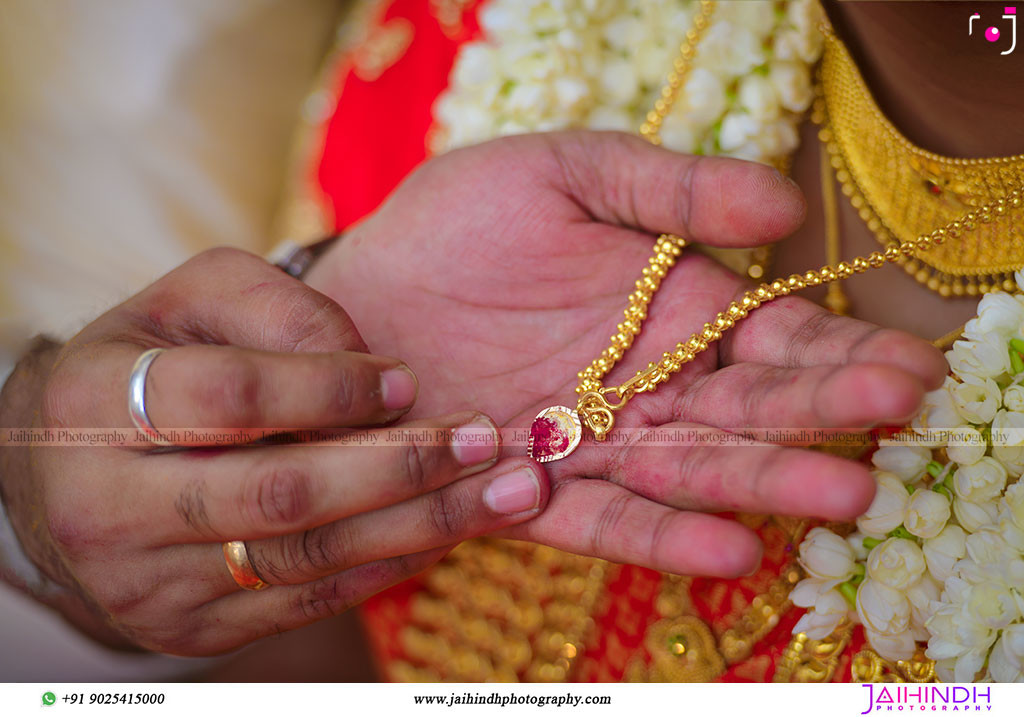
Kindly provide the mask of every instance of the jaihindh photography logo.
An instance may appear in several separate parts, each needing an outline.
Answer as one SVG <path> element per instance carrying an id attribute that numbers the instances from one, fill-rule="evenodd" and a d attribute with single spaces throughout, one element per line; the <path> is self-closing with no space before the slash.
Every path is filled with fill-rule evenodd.
<path id="1" fill-rule="evenodd" d="M 927 685 L 908 686 L 894 685 L 877 685 L 868 683 L 862 685 L 866 690 L 868 707 L 859 714 L 869 714 L 881 711 L 890 712 L 922 711 L 937 712 L 989 712 L 992 708 L 991 686 Z"/>

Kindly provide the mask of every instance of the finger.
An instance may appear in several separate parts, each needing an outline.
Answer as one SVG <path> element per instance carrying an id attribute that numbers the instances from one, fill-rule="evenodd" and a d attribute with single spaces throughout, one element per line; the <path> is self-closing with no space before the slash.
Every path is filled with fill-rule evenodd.
<path id="1" fill-rule="evenodd" d="M 759 566 L 763 549 L 757 535 L 735 521 L 700 513 L 682 512 L 639 496 L 623 487 L 602 480 L 582 479 L 556 485 L 544 512 L 531 521 L 500 531 L 498 536 L 543 543 L 566 551 L 682 575 L 703 575 L 729 578 L 751 573 Z"/>
<path id="2" fill-rule="evenodd" d="M 930 343 L 905 332 L 884 328 L 856 319 L 836 315 L 800 297 L 786 297 L 763 305 L 723 335 L 718 347 L 722 364 L 749 362 L 774 365 L 790 368 L 858 362 L 892 364 L 920 377 L 927 391 L 933 390 L 941 385 L 949 368 L 941 352 Z"/>
<path id="3" fill-rule="evenodd" d="M 542 510 L 548 495 L 547 477 L 540 464 L 515 459 L 506 461 L 483 473 L 457 481 L 432 492 L 394 505 L 354 516 L 296 534 L 247 542 L 247 553 L 257 574 L 269 584 L 298 584 L 334 574 L 365 563 L 453 544 L 533 518 Z M 222 567 L 212 564 L 216 575 L 221 577 L 226 592 L 237 588 Z"/>
<path id="4" fill-rule="evenodd" d="M 155 545 L 236 540 L 252 540 L 298 532 L 353 515 L 388 506 L 437 489 L 457 479 L 487 469 L 496 463 L 500 438 L 492 421 L 482 414 L 466 413 L 407 423 L 393 429 L 379 429 L 348 434 L 344 441 L 316 444 L 242 448 L 217 452 L 198 450 L 169 454 L 139 455 L 127 470 L 146 479 L 119 487 L 121 497 L 136 509 Z"/>
<path id="5" fill-rule="evenodd" d="M 822 452 L 753 441 L 728 432 L 694 424 L 672 423 L 661 427 L 676 442 L 661 444 L 640 432 L 626 445 L 592 447 L 573 456 L 573 470 L 585 475 L 602 476 L 642 496 L 677 509 L 707 511 L 737 511 L 839 520 L 852 519 L 867 510 L 874 496 L 875 482 L 866 466 Z M 556 482 L 560 477 L 552 471 L 552 477 Z"/>
<path id="6" fill-rule="evenodd" d="M 114 311 L 110 316 L 118 322 L 117 335 L 150 348 L 155 337 L 169 344 L 217 343 L 278 352 L 366 351 L 367 347 L 346 312 L 335 302 L 255 255 L 237 249 L 219 248 L 201 253 L 163 277 L 120 307 L 128 311 L 136 332 L 127 335 L 121 324 L 125 314 Z"/>
<path id="7" fill-rule="evenodd" d="M 909 419 L 919 407 L 924 395 L 924 388 L 920 378 L 890 364 L 857 364 L 790 369 L 750 363 L 732 365 L 704 375 L 680 389 L 680 394 L 674 402 L 674 420 L 704 424 L 734 431 L 742 431 L 748 428 L 841 428 L 852 431 L 864 430 L 885 422 L 897 423 Z"/>
<path id="8" fill-rule="evenodd" d="M 244 442 L 263 435 L 302 429 L 373 425 L 393 421 L 406 412 L 415 402 L 418 386 L 413 373 L 398 360 L 350 351 L 327 353 L 276 353 L 226 346 L 195 345 L 171 348 L 158 356 L 147 373 L 145 394 L 146 412 L 151 422 L 162 431 L 174 429 L 164 436 L 177 445 L 209 445 Z M 112 389 L 96 394 L 105 398 L 81 409 L 98 425 L 131 425 L 126 400 Z M 103 362 L 85 362 L 80 368 L 88 385 L 97 386 L 110 371 L 115 359 Z M 138 354 L 136 349 L 123 344 L 116 352 L 123 371 L 115 371 L 127 385 L 127 376 Z"/>
<path id="9" fill-rule="evenodd" d="M 606 132 L 565 132 L 539 135 L 521 142 L 546 142 L 552 158 L 547 170 L 558 188 L 573 198 L 592 216 L 604 222 L 622 224 L 655 233 L 675 233 L 698 242 L 721 246 L 749 246 L 775 241 L 793 232 L 804 220 L 806 205 L 798 186 L 767 165 L 726 158 L 689 156 L 673 152 L 626 134 Z"/>
<path id="10" fill-rule="evenodd" d="M 445 556 L 452 546 L 396 557 L 370 563 L 302 585 L 277 587 L 261 592 L 237 591 L 230 595 L 211 601 L 200 609 L 198 624 L 217 625 L 217 630 L 200 631 L 186 649 L 176 654 L 209 655 L 226 651 L 266 636 L 297 628 L 345 612 L 375 594 L 424 570 Z"/>

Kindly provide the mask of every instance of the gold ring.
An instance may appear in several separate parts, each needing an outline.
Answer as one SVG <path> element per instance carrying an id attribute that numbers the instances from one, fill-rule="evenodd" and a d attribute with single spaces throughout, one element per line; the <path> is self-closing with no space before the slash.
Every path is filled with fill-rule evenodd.
<path id="1" fill-rule="evenodd" d="M 259 591 L 271 586 L 262 580 L 255 571 L 248 557 L 245 542 L 240 540 L 223 543 L 223 551 L 226 563 L 232 577 L 241 588 L 252 591 Z"/>

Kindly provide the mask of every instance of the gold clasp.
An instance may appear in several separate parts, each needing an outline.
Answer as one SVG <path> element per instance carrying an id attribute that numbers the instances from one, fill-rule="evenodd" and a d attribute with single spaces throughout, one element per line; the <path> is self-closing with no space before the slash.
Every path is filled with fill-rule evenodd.
<path id="1" fill-rule="evenodd" d="M 596 440 L 603 441 L 614 425 L 615 420 L 614 413 L 624 407 L 632 397 L 634 393 L 627 383 L 619 387 L 602 388 L 598 391 L 587 391 L 580 396 L 577 406 L 577 412 L 583 424 L 587 426 L 594 434 Z M 616 403 L 609 402 L 605 395 L 614 392 L 619 396 L 620 400 Z"/>

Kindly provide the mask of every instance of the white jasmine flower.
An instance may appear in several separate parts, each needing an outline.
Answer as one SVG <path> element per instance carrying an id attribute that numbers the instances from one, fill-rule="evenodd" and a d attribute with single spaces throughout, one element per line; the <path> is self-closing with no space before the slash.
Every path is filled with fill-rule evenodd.
<path id="1" fill-rule="evenodd" d="M 766 58 L 760 38 L 746 28 L 738 27 L 727 21 L 714 22 L 706 31 L 700 45 L 699 55 L 702 66 L 715 68 L 717 73 L 730 77 L 738 77 L 765 63 Z"/>
<path id="2" fill-rule="evenodd" d="M 859 618 L 866 628 L 881 634 L 895 636 L 909 630 L 911 609 L 907 596 L 873 578 L 869 577 L 859 586 L 856 602 L 856 610 Z"/>
<path id="3" fill-rule="evenodd" d="M 902 524 L 909 498 L 907 491 L 900 479 L 893 474 L 885 472 L 875 472 L 877 488 L 873 502 L 865 513 L 856 520 L 858 529 L 865 534 L 874 538 L 884 538 L 891 531 Z"/>
<path id="4" fill-rule="evenodd" d="M 902 590 L 916 583 L 925 572 L 926 564 L 924 555 L 916 543 L 910 540 L 899 538 L 890 538 L 871 550 L 867 562 L 867 578 L 882 583 L 891 588 Z"/>
<path id="5" fill-rule="evenodd" d="M 633 129 L 633 119 L 626 110 L 607 106 L 601 106 L 594 109 L 590 114 L 587 120 L 587 127 L 596 130 L 612 130 L 628 132 Z M 666 118 L 666 123 L 673 118 L 671 117 Z M 664 125 L 662 132 L 664 137 Z"/>
<path id="6" fill-rule="evenodd" d="M 930 574 L 938 581 L 944 581 L 953 574 L 955 563 L 966 555 L 966 533 L 962 528 L 956 525 L 949 524 L 935 537 L 924 541 L 922 548 Z"/>
<path id="7" fill-rule="evenodd" d="M 1024 413 L 1024 385 L 1016 384 L 1007 387 L 1003 392 L 1002 404 L 1009 410 L 1015 412 L 1020 412 Z"/>
<path id="8" fill-rule="evenodd" d="M 846 541 L 853 551 L 855 558 L 858 562 L 862 562 L 866 560 L 869 550 L 864 544 L 865 535 L 859 531 L 855 531 L 847 536 Z"/>
<path id="9" fill-rule="evenodd" d="M 741 107 L 759 123 L 773 121 L 779 116 L 780 110 L 779 98 L 773 85 L 768 77 L 757 74 L 750 74 L 741 80 L 738 90 L 738 99 Z"/>
<path id="10" fill-rule="evenodd" d="M 950 431 L 946 451 L 949 459 L 963 466 L 971 465 L 977 462 L 985 455 L 988 445 L 983 435 L 973 427 L 963 426 Z"/>
<path id="11" fill-rule="evenodd" d="M 916 650 L 916 644 L 912 631 L 908 629 L 895 635 L 884 634 L 865 628 L 865 636 L 871 647 L 883 658 L 891 661 L 908 660 L 912 658 Z"/>
<path id="12" fill-rule="evenodd" d="M 983 664 L 990 647 L 996 638 L 996 633 L 972 617 L 968 611 L 960 604 L 941 604 L 925 625 L 931 634 L 926 653 L 927 657 L 937 660 L 955 658 L 954 680 L 958 682 L 968 682 L 973 680 Z"/>
<path id="13" fill-rule="evenodd" d="M 799 143 L 799 137 L 793 124 L 787 120 L 776 120 L 765 125 L 762 131 L 754 137 L 753 144 L 757 149 L 743 158 L 752 160 L 757 156 L 778 157 L 789 153 L 796 149 Z"/>
<path id="14" fill-rule="evenodd" d="M 999 410 L 992 421 L 991 430 L 992 455 L 1014 476 L 1021 475 L 1021 469 L 1024 465 L 1024 414 L 1015 411 Z"/>
<path id="15" fill-rule="evenodd" d="M 990 378 L 984 378 L 971 375 L 961 376 L 962 382 L 953 386 L 951 390 L 954 404 L 957 410 L 963 418 L 972 423 L 979 424 L 991 422 L 995 416 L 1001 400 L 1001 392 L 997 384 Z"/>
<path id="16" fill-rule="evenodd" d="M 775 89 L 781 105 L 787 110 L 794 112 L 803 112 L 808 108 L 813 98 L 813 91 L 810 79 L 810 73 L 806 65 L 798 62 L 786 61 L 775 61 L 770 65 L 769 78 Z"/>
<path id="17" fill-rule="evenodd" d="M 757 34 L 764 32 L 765 28 L 770 28 L 775 24 L 773 3 L 739 1 L 741 2 L 720 2 L 717 11 L 721 20 L 727 21 L 737 26 L 745 28 Z"/>
<path id="18" fill-rule="evenodd" d="M 726 108 L 726 101 L 725 88 L 719 76 L 709 70 L 702 67 L 693 68 L 682 90 L 682 95 L 686 105 L 685 115 L 690 123 L 698 124 L 715 122 L 720 117 Z"/>
<path id="19" fill-rule="evenodd" d="M 799 562 L 812 577 L 838 584 L 847 580 L 854 575 L 855 568 L 855 555 L 852 549 L 844 539 L 823 527 L 816 527 L 809 531 L 799 546 Z"/>
<path id="20" fill-rule="evenodd" d="M 928 448 L 919 446 L 909 446 L 901 443 L 894 445 L 882 445 L 872 456 L 872 464 L 879 469 L 896 475 L 905 483 L 912 483 L 921 477 L 932 458 L 931 452 Z"/>
<path id="21" fill-rule="evenodd" d="M 627 58 L 614 58 L 603 64 L 600 76 L 600 84 L 603 99 L 613 106 L 624 107 L 632 104 L 635 100 L 638 89 L 638 79 L 632 65 Z"/>
<path id="22" fill-rule="evenodd" d="M 1003 515 L 1013 522 L 1017 528 L 1024 530 L 1024 483 L 1017 482 L 1007 488 L 1003 494 L 1000 503 Z"/>
<path id="23" fill-rule="evenodd" d="M 951 514 L 950 500 L 940 493 L 922 488 L 915 491 L 909 499 L 904 520 L 904 527 L 912 534 L 920 538 L 936 538 L 947 524 Z"/>
<path id="24" fill-rule="evenodd" d="M 1006 627 L 1020 616 L 1017 604 L 1012 593 L 1004 586 L 991 583 L 982 583 L 973 586 L 969 600 L 966 604 L 965 608 L 979 623 L 994 630 L 998 630 Z"/>
<path id="25" fill-rule="evenodd" d="M 719 135 L 719 143 L 722 149 L 727 152 L 734 151 L 746 146 L 750 145 L 761 129 L 761 125 L 750 115 L 741 111 L 734 111 L 729 113 L 723 118 Z"/>
<path id="26" fill-rule="evenodd" d="M 911 631 L 915 639 L 925 643 L 931 636 L 926 627 L 926 623 L 932 613 L 932 603 L 940 599 L 941 589 L 940 583 L 926 573 L 919 580 L 904 591 L 911 606 Z"/>
<path id="27" fill-rule="evenodd" d="M 978 305 L 976 332 L 982 334 L 993 335 L 1005 344 L 1006 338 L 1017 333 L 1024 321 L 1024 307 L 1012 295 L 1001 292 L 993 292 L 983 296 Z"/>
<path id="28" fill-rule="evenodd" d="M 1003 683 L 1014 682 L 1024 682 L 1024 624 L 1015 624 L 1006 628 L 995 644 L 989 658 L 989 675 L 994 681 Z"/>
<path id="29" fill-rule="evenodd" d="M 662 145 L 677 152 L 692 153 L 696 148 L 696 139 L 694 126 L 685 116 L 675 113 L 666 117 L 661 128 Z"/>
<path id="30" fill-rule="evenodd" d="M 995 524 L 998 518 L 998 508 L 995 501 L 981 504 L 968 502 L 957 497 L 953 501 L 953 513 L 958 523 L 967 532 L 974 532 L 987 525 Z"/>
<path id="31" fill-rule="evenodd" d="M 911 425 L 915 432 L 922 437 L 922 444 L 930 446 L 937 446 L 942 444 L 944 440 L 940 432 L 946 430 L 955 428 L 966 424 L 966 420 L 961 416 L 954 403 L 951 391 L 957 384 L 953 378 L 947 376 L 944 384 L 941 388 L 925 394 L 921 411 L 912 421 Z"/>
<path id="32" fill-rule="evenodd" d="M 800 586 L 807 581 L 801 581 L 794 589 L 791 594 L 791 598 L 796 605 L 808 608 L 807 612 L 799 619 L 793 629 L 793 634 L 804 633 L 811 639 L 822 639 L 832 634 L 849 611 L 849 606 L 845 598 L 835 589 L 829 589 L 819 592 L 815 588 L 797 593 Z"/>
<path id="33" fill-rule="evenodd" d="M 1010 371 L 1010 361 L 1006 342 L 1001 336 L 994 334 L 987 334 L 977 340 L 971 341 L 956 341 L 952 349 L 945 354 L 951 370 L 963 379 L 969 376 L 981 378 L 997 378 Z"/>
<path id="34" fill-rule="evenodd" d="M 959 498 L 974 503 L 984 503 L 995 500 L 1002 493 L 1007 481 L 1007 470 L 1000 462 L 990 457 L 983 457 L 973 464 L 960 466 L 953 475 L 953 490 Z"/>

